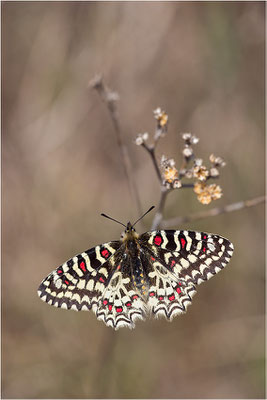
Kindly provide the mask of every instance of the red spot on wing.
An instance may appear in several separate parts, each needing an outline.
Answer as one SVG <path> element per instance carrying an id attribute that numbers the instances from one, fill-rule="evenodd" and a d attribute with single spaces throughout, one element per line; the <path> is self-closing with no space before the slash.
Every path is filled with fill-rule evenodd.
<path id="1" fill-rule="evenodd" d="M 151 257 L 151 260 L 154 261 L 155 261 L 155 259 L 152 255 Z"/>
<path id="2" fill-rule="evenodd" d="M 163 296 L 159 296 L 159 300 L 163 300 L 165 298 Z"/>
<path id="3" fill-rule="evenodd" d="M 117 268 L 117 270 L 120 270 L 121 269 L 121 265 L 118 265 Z"/>
<path id="4" fill-rule="evenodd" d="M 207 236 L 205 235 L 203 235 L 203 239 L 207 239 Z"/>
<path id="5" fill-rule="evenodd" d="M 131 302 L 127 302 L 126 305 L 128 307 L 132 306 L 131 305 Z"/>
<path id="6" fill-rule="evenodd" d="M 101 278 L 100 276 L 99 281 L 103 283 L 105 282 L 105 281 L 102 276 Z"/>
<path id="7" fill-rule="evenodd" d="M 83 260 L 80 264 L 80 268 L 85 272 L 86 272 L 85 262 L 84 264 Z"/>
<path id="8" fill-rule="evenodd" d="M 172 301 L 176 298 L 174 297 L 176 296 L 172 295 L 170 297 L 169 295 L 169 300 Z"/>
<path id="9" fill-rule="evenodd" d="M 160 246 L 162 242 L 162 240 L 161 236 L 157 235 L 156 237 L 155 235 L 154 242 L 157 246 Z"/>
<path id="10" fill-rule="evenodd" d="M 107 249 L 103 249 L 101 252 L 102 256 L 106 258 L 108 258 L 110 253 L 109 252 Z"/>
<path id="11" fill-rule="evenodd" d="M 175 260 L 172 260 L 171 263 L 170 267 L 171 266 L 172 269 L 176 263 Z"/>
<path id="12" fill-rule="evenodd" d="M 150 292 L 149 295 L 151 297 L 155 296 L 155 292 Z"/>
<path id="13" fill-rule="evenodd" d="M 110 311 L 112 310 L 112 305 L 108 305 L 109 312 Z"/>
<path id="14" fill-rule="evenodd" d="M 138 298 L 140 296 L 136 295 L 133 295 L 132 298 L 133 300 Z"/>
<path id="15" fill-rule="evenodd" d="M 183 238 L 180 239 L 182 248 L 184 248 L 186 244 L 186 240 Z"/>
<path id="16" fill-rule="evenodd" d="M 64 271 L 61 270 L 57 270 L 57 273 L 60 274 Z"/>
<path id="17" fill-rule="evenodd" d="M 71 283 L 67 280 L 63 281 L 68 285 Z"/>
<path id="18" fill-rule="evenodd" d="M 103 300 L 103 304 L 106 306 L 108 304 L 108 300 L 104 299 L 106 300 Z"/>
<path id="19" fill-rule="evenodd" d="M 202 252 L 206 252 L 206 248 L 204 246 L 202 250 L 204 251 Z"/>
<path id="20" fill-rule="evenodd" d="M 178 287 L 176 290 L 179 295 L 181 293 L 181 289 Z"/>
<path id="21" fill-rule="evenodd" d="M 119 313 L 121 313 L 123 311 L 122 307 L 116 307 L 116 311 Z"/>

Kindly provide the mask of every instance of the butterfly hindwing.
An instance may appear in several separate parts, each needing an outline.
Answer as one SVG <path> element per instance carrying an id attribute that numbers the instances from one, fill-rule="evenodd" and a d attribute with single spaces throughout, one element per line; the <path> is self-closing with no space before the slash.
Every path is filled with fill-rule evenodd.
<path id="1" fill-rule="evenodd" d="M 148 303 L 150 305 L 152 313 L 156 316 L 164 315 L 168 320 L 180 313 L 185 312 L 192 301 L 192 297 L 196 292 L 195 286 L 210 278 L 221 270 L 228 263 L 233 252 L 233 246 L 231 242 L 226 239 L 219 236 L 201 232 L 187 231 L 162 231 L 148 232 L 140 236 L 140 240 L 146 250 L 150 255 L 150 259 L 153 266 L 153 271 L 150 275 L 154 280 L 150 289 Z"/>
<path id="2" fill-rule="evenodd" d="M 121 256 L 116 258 L 117 259 L 114 265 L 113 273 L 110 278 L 94 310 L 95 313 L 98 319 L 103 321 L 107 325 L 117 329 L 123 326 L 126 326 L 130 328 L 134 328 L 136 319 L 144 319 L 146 315 L 146 307 L 143 299 L 137 291 L 133 284 L 129 269 L 129 261 Z"/>
<path id="3" fill-rule="evenodd" d="M 175 315 L 185 312 L 188 306 L 192 301 L 192 296 L 196 293 L 195 286 L 191 283 L 187 283 L 184 279 L 178 278 L 167 268 L 162 260 L 155 255 L 152 259 L 153 271 L 149 275 L 153 283 L 150 287 L 148 301 L 149 306 L 152 314 L 156 316 L 164 316 L 171 321 Z"/>

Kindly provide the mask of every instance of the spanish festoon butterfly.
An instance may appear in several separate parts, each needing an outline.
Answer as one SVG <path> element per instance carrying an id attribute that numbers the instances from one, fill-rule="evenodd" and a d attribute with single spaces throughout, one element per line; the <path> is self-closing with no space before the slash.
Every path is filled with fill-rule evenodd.
<path id="1" fill-rule="evenodd" d="M 136 319 L 144 319 L 149 313 L 155 317 L 163 316 L 170 320 L 177 315 L 186 311 L 196 291 L 196 285 L 209 279 L 223 269 L 229 261 L 233 253 L 233 244 L 228 240 L 218 235 L 184 230 L 160 230 L 144 233 L 140 235 L 134 229 L 135 224 L 154 207 L 152 207 L 132 225 L 129 221 L 126 226 L 115 219 L 126 228 L 119 240 L 105 243 L 92 248 L 81 253 L 70 259 L 48 275 L 42 282 L 38 290 L 38 294 L 42 300 L 53 306 L 78 311 L 92 309 L 99 320 L 116 329 L 123 327 L 134 328 Z M 102 215 L 112 220 L 114 219 L 103 214 Z"/>

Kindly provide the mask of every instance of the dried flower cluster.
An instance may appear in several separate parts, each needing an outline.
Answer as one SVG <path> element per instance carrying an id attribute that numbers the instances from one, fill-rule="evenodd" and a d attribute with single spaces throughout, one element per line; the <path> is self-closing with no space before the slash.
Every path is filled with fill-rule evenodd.
<path id="1" fill-rule="evenodd" d="M 161 127 L 165 127 L 167 124 L 168 120 L 168 116 L 166 112 L 162 110 L 158 107 L 153 113 L 155 118 L 158 122 L 158 125 Z"/>
<path id="2" fill-rule="evenodd" d="M 196 182 L 194 186 L 194 191 L 197 195 L 198 200 L 203 204 L 208 204 L 213 200 L 215 200 L 221 198 L 222 194 L 222 190 L 220 186 L 215 184 L 206 185 L 206 183 L 200 182 Z"/>
<path id="3" fill-rule="evenodd" d="M 156 142 L 162 137 L 165 136 L 166 132 L 167 132 L 168 116 L 166 112 L 162 110 L 159 107 L 153 111 L 154 115 L 154 119 L 155 118 L 157 122 L 157 126 L 155 132 L 154 138 Z"/>
<path id="4" fill-rule="evenodd" d="M 161 185 L 167 189 L 175 189 L 185 187 L 192 187 L 197 196 L 198 200 L 203 204 L 208 204 L 212 201 L 221 198 L 222 194 L 222 190 L 220 186 L 215 184 L 207 184 L 208 180 L 219 178 L 219 168 L 225 166 L 225 163 L 223 159 L 212 154 L 210 155 L 209 160 L 211 164 L 209 168 L 203 164 L 203 159 L 195 157 L 194 146 L 199 142 L 198 138 L 190 133 L 183 133 L 182 138 L 184 142 L 184 146 L 182 151 L 183 161 L 181 168 L 177 169 L 175 161 L 171 158 L 167 158 L 164 154 L 161 158 L 160 165 L 160 170 L 156 163 L 155 158 L 154 151 L 159 138 L 165 135 L 167 131 L 168 117 L 167 113 L 159 108 L 154 111 L 154 116 L 157 122 L 154 138 L 154 143 L 151 147 L 146 144 L 149 137 L 149 133 L 138 134 L 135 140 L 136 145 L 143 145 L 151 154 L 160 178 L 161 178 Z M 181 181 L 184 179 L 194 180 L 192 184 L 185 184 Z"/>
<path id="5" fill-rule="evenodd" d="M 174 188 L 179 188 L 182 186 L 181 182 L 178 178 L 178 171 L 175 165 L 175 161 L 172 159 L 168 159 L 163 155 L 161 159 L 161 163 L 160 164 L 163 171 L 162 178 L 163 176 L 163 185 L 169 189 Z"/>

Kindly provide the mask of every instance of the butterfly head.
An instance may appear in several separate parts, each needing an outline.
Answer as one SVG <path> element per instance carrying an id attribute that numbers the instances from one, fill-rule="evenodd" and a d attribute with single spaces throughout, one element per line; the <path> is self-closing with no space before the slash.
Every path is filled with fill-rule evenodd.
<path id="1" fill-rule="evenodd" d="M 137 234 L 135 229 L 131 223 L 132 222 L 128 222 L 126 226 L 126 228 L 124 232 L 122 232 L 121 239 L 124 241 L 128 240 L 132 240 L 138 238 L 139 235 Z"/>
<path id="2" fill-rule="evenodd" d="M 139 236 L 136 232 L 134 228 L 135 225 L 148 213 L 156 206 L 152 206 L 133 224 L 131 224 L 130 220 L 126 225 L 115 219 L 107 215 L 102 213 L 101 215 L 122 225 L 126 228 L 124 232 L 122 233 L 121 238 L 122 241 L 134 240 L 138 238 Z"/>

